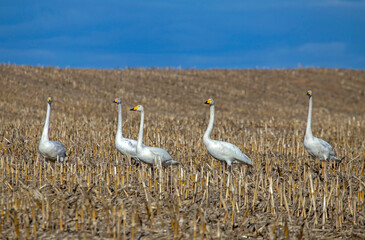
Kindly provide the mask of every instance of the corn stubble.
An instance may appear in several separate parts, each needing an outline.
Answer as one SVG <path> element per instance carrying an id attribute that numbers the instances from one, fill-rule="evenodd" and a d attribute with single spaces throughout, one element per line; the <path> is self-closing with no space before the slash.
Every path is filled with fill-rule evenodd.
<path id="1" fill-rule="evenodd" d="M 74 84 L 71 95 L 54 95 L 55 103 L 51 118 L 50 138 L 64 142 L 69 156 L 65 163 L 46 164 L 37 151 L 46 105 L 45 98 L 30 98 L 24 103 L 13 104 L 9 101 L 3 102 L 1 106 L 10 115 L 1 117 L 0 174 L 0 238 L 66 238 L 89 239 L 109 238 L 126 239 L 235 239 L 258 238 L 270 239 L 353 238 L 365 238 L 365 138 L 365 122 L 360 103 L 353 103 L 358 113 L 355 117 L 348 113 L 335 112 L 332 119 L 326 111 L 321 111 L 320 95 L 316 96 L 314 114 L 314 131 L 318 137 L 330 140 L 340 158 L 345 157 L 341 164 L 310 159 L 303 146 L 307 105 L 305 91 L 300 92 L 303 106 L 292 111 L 302 112 L 299 116 L 291 115 L 289 107 L 283 104 L 283 108 L 272 117 L 269 111 L 258 113 L 255 103 L 248 101 L 249 109 L 245 114 L 235 111 L 234 106 L 238 102 L 230 101 L 232 109 L 222 100 L 222 107 L 217 100 L 217 116 L 212 138 L 232 142 L 241 148 L 253 161 L 253 167 L 233 164 L 232 173 L 208 154 L 201 139 L 207 125 L 208 109 L 202 104 L 206 97 L 196 96 L 213 94 L 216 100 L 222 95 L 213 91 L 234 92 L 242 74 L 248 74 L 248 87 L 260 77 L 266 79 L 278 75 L 291 76 L 292 72 L 256 72 L 214 71 L 141 69 L 100 71 L 27 67 L 7 65 L 1 66 L 3 79 L 8 81 L 7 89 L 12 89 L 11 80 L 20 81 L 24 77 L 62 79 L 56 84 Z M 133 161 L 117 152 L 114 146 L 117 108 L 108 102 L 117 96 L 122 97 L 124 109 L 139 103 L 149 106 L 146 110 L 145 144 L 166 148 L 180 165 L 152 170 L 144 164 L 139 167 L 133 166 Z M 204 82 L 189 81 L 192 75 L 199 79 L 209 77 L 220 79 L 230 75 L 232 85 L 220 89 L 213 83 L 210 89 L 189 93 L 189 99 L 180 101 L 182 106 L 174 105 L 173 99 L 183 95 L 181 82 L 186 81 L 186 85 L 195 84 L 194 88 L 204 89 Z M 115 90 L 94 86 L 110 78 L 111 89 L 120 82 L 131 87 L 141 81 L 151 84 L 149 92 L 137 96 L 139 91 Z M 137 138 L 139 117 L 123 110 L 123 135 L 132 138 Z M 169 78 L 175 79 L 176 92 L 165 98 L 159 96 L 159 86 Z M 319 69 L 297 70 L 300 78 L 312 74 L 335 75 L 344 76 L 334 70 Z M 196 103 L 201 105 L 192 107 L 192 113 L 178 114 L 190 107 L 188 103 Z M 167 114 L 156 109 L 167 111 L 172 105 L 177 108 Z M 87 99 L 86 93 L 102 100 Z M 27 83 L 35 89 L 37 82 Z M 91 75 L 91 84 L 85 84 Z M 19 119 L 22 114 L 26 116 L 25 120 Z M 257 115 L 248 117 L 250 111 Z M 345 76 L 352 76 L 350 72 L 345 72 Z M 155 93 L 157 98 L 148 98 Z M 1 95 L 7 96 L 3 89 Z"/>

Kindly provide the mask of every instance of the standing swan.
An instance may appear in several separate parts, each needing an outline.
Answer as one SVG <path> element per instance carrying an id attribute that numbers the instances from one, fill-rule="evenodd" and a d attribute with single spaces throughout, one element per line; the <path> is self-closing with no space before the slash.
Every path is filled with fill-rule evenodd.
<path id="1" fill-rule="evenodd" d="M 42 134 L 42 135 L 39 146 L 39 151 L 44 158 L 48 161 L 49 160 L 53 162 L 54 162 L 59 159 L 62 163 L 66 156 L 66 152 L 65 148 L 62 143 L 55 141 L 50 141 L 48 135 L 49 124 L 50 118 L 51 108 L 51 104 L 53 100 L 52 97 L 48 97 L 47 113 L 46 116 L 44 128 Z"/>
<path id="2" fill-rule="evenodd" d="M 118 106 L 118 124 L 117 131 L 115 139 L 115 145 L 119 152 L 126 156 L 130 156 L 131 158 L 136 160 L 139 165 L 139 161 L 137 157 L 136 149 L 137 145 L 137 141 L 132 139 L 124 138 L 122 132 L 122 103 L 120 98 L 116 98 L 114 101 Z"/>
<path id="3" fill-rule="evenodd" d="M 210 98 L 204 103 L 210 105 L 210 118 L 208 126 L 203 138 L 203 141 L 209 153 L 215 158 L 220 161 L 225 161 L 228 165 L 229 172 L 231 169 L 231 163 L 244 163 L 248 165 L 252 165 L 251 159 L 246 156 L 238 147 L 230 143 L 221 141 L 213 140 L 209 137 L 213 128 L 214 119 L 215 111 L 215 104 L 214 100 Z"/>
<path id="4" fill-rule="evenodd" d="M 337 158 L 332 146 L 323 140 L 315 137 L 313 136 L 311 128 L 312 108 L 312 91 L 310 90 L 306 92 L 309 97 L 309 106 L 307 122 L 306 132 L 304 140 L 304 146 L 309 154 L 314 158 L 317 157 L 324 161 L 331 160 L 335 160 L 339 161 L 341 160 Z"/>
<path id="5" fill-rule="evenodd" d="M 133 111 L 137 111 L 141 112 L 141 117 L 140 126 L 137 145 L 136 151 L 137 153 L 137 157 L 143 162 L 152 165 L 157 163 L 161 163 L 162 167 L 163 166 L 178 164 L 176 161 L 174 161 L 167 151 L 161 148 L 153 147 L 149 147 L 142 144 L 143 133 L 144 123 L 144 109 L 142 105 L 139 105 L 129 110 Z"/>

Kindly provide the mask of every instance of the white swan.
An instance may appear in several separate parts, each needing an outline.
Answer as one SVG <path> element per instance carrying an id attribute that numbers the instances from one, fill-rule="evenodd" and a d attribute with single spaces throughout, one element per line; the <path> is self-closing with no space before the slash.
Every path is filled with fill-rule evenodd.
<path id="1" fill-rule="evenodd" d="M 213 128 L 215 111 L 215 104 L 214 100 L 210 98 L 204 103 L 210 105 L 210 118 L 208 126 L 203 138 L 203 141 L 209 153 L 216 159 L 223 162 L 224 160 L 228 165 L 229 172 L 231 169 L 231 163 L 243 163 L 248 165 L 252 165 L 251 159 L 244 154 L 238 147 L 230 143 L 221 141 L 213 140 L 209 137 Z"/>
<path id="2" fill-rule="evenodd" d="M 120 98 L 116 98 L 114 101 L 118 106 L 118 124 L 117 131 L 115 139 L 115 145 L 119 152 L 126 156 L 130 156 L 133 159 L 137 161 L 137 164 L 139 164 L 139 160 L 136 153 L 137 141 L 132 139 L 124 138 L 122 132 L 122 103 Z"/>
<path id="3" fill-rule="evenodd" d="M 337 158 L 332 146 L 323 140 L 315 137 L 313 136 L 311 128 L 312 108 L 312 91 L 310 90 L 306 92 L 309 97 L 309 107 L 308 114 L 306 131 L 304 141 L 304 146 L 307 151 L 313 158 L 317 157 L 321 160 L 325 161 L 330 160 L 335 160 L 339 161 L 340 159 Z"/>
<path id="4" fill-rule="evenodd" d="M 62 143 L 55 141 L 50 141 L 48 135 L 49 124 L 50 118 L 51 108 L 51 104 L 53 100 L 52 97 L 48 97 L 47 113 L 46 116 L 44 128 L 42 134 L 42 135 L 38 149 L 41 154 L 47 161 L 49 160 L 53 162 L 57 160 L 58 158 L 62 163 L 66 156 L 66 152 L 65 148 Z"/>
<path id="5" fill-rule="evenodd" d="M 139 133 L 138 138 L 136 151 L 137 153 L 137 157 L 143 162 L 152 165 L 161 163 L 162 166 L 178 164 L 178 162 L 174 161 L 170 155 L 167 151 L 161 148 L 153 147 L 149 147 L 142 144 L 143 133 L 144 123 L 144 109 L 142 105 L 139 105 L 129 110 L 133 111 L 137 111 L 141 112 L 141 117 Z"/>

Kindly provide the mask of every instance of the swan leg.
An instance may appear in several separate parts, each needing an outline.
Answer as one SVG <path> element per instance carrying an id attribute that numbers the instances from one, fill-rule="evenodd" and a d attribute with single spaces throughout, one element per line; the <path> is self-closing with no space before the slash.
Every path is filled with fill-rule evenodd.
<path id="1" fill-rule="evenodd" d="M 341 159 L 337 161 L 336 159 L 336 161 L 332 161 L 333 164 L 336 169 L 338 169 L 341 163 L 341 162 L 344 158 Z"/>
<path id="2" fill-rule="evenodd" d="M 225 170 L 225 166 L 223 161 L 221 161 L 221 166 L 222 172 L 223 174 Z"/>
<path id="3" fill-rule="evenodd" d="M 47 168 L 48 162 L 46 158 L 44 156 L 43 158 L 43 168 Z"/>
<path id="4" fill-rule="evenodd" d="M 153 180 L 154 178 L 154 169 L 153 165 L 150 166 L 152 177 Z"/>
<path id="5" fill-rule="evenodd" d="M 231 165 L 228 165 L 228 170 L 231 174 Z"/>
<path id="6" fill-rule="evenodd" d="M 134 159 L 133 157 L 134 162 L 133 163 L 136 167 L 140 167 L 141 166 L 140 161 L 139 159 Z"/>

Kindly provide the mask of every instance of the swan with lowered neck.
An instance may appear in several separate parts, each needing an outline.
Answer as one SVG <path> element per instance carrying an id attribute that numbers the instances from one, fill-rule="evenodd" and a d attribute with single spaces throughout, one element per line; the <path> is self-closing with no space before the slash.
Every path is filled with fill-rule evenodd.
<path id="1" fill-rule="evenodd" d="M 216 159 L 222 162 L 227 162 L 229 171 L 231 171 L 231 163 L 243 163 L 248 165 L 252 165 L 252 160 L 243 153 L 241 151 L 238 147 L 232 144 L 227 142 L 214 140 L 209 137 L 211 133 L 213 128 L 215 111 L 215 104 L 214 100 L 210 98 L 204 103 L 210 105 L 210 118 L 208 126 L 205 133 L 203 137 L 203 141 L 206 148 L 210 154 Z"/>
<path id="2" fill-rule="evenodd" d="M 167 151 L 161 148 L 153 147 L 146 146 L 142 144 L 143 135 L 144 121 L 144 109 L 142 105 L 139 105 L 129 110 L 133 111 L 137 111 L 141 112 L 141 117 L 140 126 L 137 144 L 136 150 L 137 156 L 142 162 L 146 163 L 151 165 L 160 164 L 163 166 L 172 165 L 178 164 L 178 162 L 174 161 L 170 155 Z"/>
<path id="3" fill-rule="evenodd" d="M 118 107 L 118 121 L 117 132 L 115 138 L 115 145 L 119 152 L 126 156 L 130 156 L 133 159 L 137 161 L 137 164 L 139 164 L 139 160 L 136 153 L 137 141 L 132 139 L 125 138 L 123 137 L 122 128 L 122 102 L 120 98 L 116 98 L 113 103 L 116 103 Z"/>
<path id="4" fill-rule="evenodd" d="M 321 139 L 317 138 L 313 136 L 311 128 L 312 112 L 312 91 L 310 90 L 306 92 L 309 97 L 309 107 L 308 114 L 306 131 L 304 141 L 304 146 L 308 153 L 314 158 L 318 157 L 321 160 L 325 161 L 330 160 L 334 160 L 339 161 L 341 160 L 337 158 L 335 153 L 331 145 L 325 141 Z"/>
<path id="5" fill-rule="evenodd" d="M 42 156 L 44 157 L 46 161 L 50 161 L 54 162 L 57 160 L 63 161 L 67 154 L 65 148 L 62 143 L 55 141 L 50 141 L 48 135 L 49 126 L 51 109 L 51 105 L 53 101 L 52 97 L 48 97 L 47 111 L 44 128 L 43 129 L 42 135 L 38 149 Z"/>

